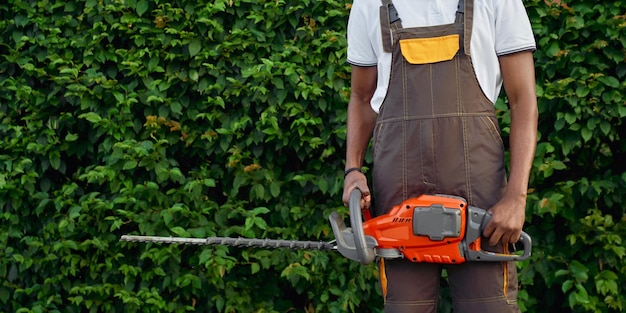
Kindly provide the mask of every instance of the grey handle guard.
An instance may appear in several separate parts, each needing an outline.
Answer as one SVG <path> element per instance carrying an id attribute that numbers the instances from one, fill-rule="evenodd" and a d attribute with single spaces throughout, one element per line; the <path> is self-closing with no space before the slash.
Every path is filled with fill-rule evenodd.
<path id="1" fill-rule="evenodd" d="M 370 236 L 365 236 L 363 228 L 363 220 L 360 203 L 362 195 L 359 189 L 354 189 L 350 195 L 349 203 L 351 228 L 347 228 L 341 216 L 336 212 L 332 212 L 329 217 L 332 229 L 336 239 L 337 249 L 344 257 L 365 264 L 372 263 L 376 257 L 375 248 L 377 244 L 376 240 Z"/>
<path id="2" fill-rule="evenodd" d="M 467 255 L 465 256 L 468 261 L 522 261 L 526 260 L 531 256 L 532 244 L 532 239 L 526 232 L 522 232 L 518 243 L 521 243 L 523 247 L 523 255 L 514 254 L 498 253 L 481 250 L 479 251 L 471 250 L 466 246 L 464 247 L 466 251 Z M 466 237 L 464 241 L 466 245 L 470 243 L 481 236 L 485 226 L 488 224 L 492 217 L 491 213 L 483 209 L 471 206 L 468 206 L 468 223 Z"/>

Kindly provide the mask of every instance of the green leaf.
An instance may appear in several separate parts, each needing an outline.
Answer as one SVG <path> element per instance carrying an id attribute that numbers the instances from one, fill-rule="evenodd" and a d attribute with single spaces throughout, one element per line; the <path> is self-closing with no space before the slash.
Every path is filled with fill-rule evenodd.
<path id="1" fill-rule="evenodd" d="M 610 123 L 606 121 L 602 121 L 600 124 L 600 128 L 602 132 L 606 137 L 607 134 L 608 136 L 611 131 L 611 125 Z"/>
<path id="2" fill-rule="evenodd" d="M 76 141 L 79 137 L 77 134 L 74 134 L 70 133 L 65 136 L 65 141 L 70 142 Z"/>
<path id="3" fill-rule="evenodd" d="M 320 179 L 317 184 L 317 185 L 323 193 L 327 193 L 328 191 L 329 186 L 327 180 L 325 179 Z"/>
<path id="4" fill-rule="evenodd" d="M 199 264 L 206 264 L 213 256 L 213 254 L 211 250 L 209 249 L 205 249 L 200 253 L 199 260 Z"/>
<path id="5" fill-rule="evenodd" d="M 555 128 L 555 130 L 560 130 L 564 127 L 565 123 L 565 120 L 561 118 L 562 119 L 557 119 L 554 126 Z"/>
<path id="6" fill-rule="evenodd" d="M 141 16 L 148 10 L 149 6 L 149 2 L 146 0 L 139 0 L 137 4 L 136 11 L 139 16 Z"/>
<path id="7" fill-rule="evenodd" d="M 197 82 L 199 78 L 199 74 L 197 70 L 193 69 L 190 69 L 189 72 L 189 79 L 194 82 Z"/>
<path id="8" fill-rule="evenodd" d="M 255 197 L 259 199 L 263 199 L 265 195 L 265 187 L 261 184 L 256 184 L 252 186 L 252 192 L 253 192 Z"/>
<path id="9" fill-rule="evenodd" d="M 250 212 L 253 216 L 265 214 L 270 212 L 270 210 L 266 207 L 256 207 Z"/>
<path id="10" fill-rule="evenodd" d="M 585 304 L 590 303 L 589 296 L 587 291 L 582 284 L 576 284 L 576 286 L 577 292 L 575 292 L 576 296 L 576 302 L 578 303 Z"/>
<path id="11" fill-rule="evenodd" d="M 10 289 L 4 286 L 0 286 L 0 300 L 1 302 L 6 304 L 9 298 L 11 293 Z"/>
<path id="12" fill-rule="evenodd" d="M 159 276 L 165 276 L 167 275 L 165 271 L 160 267 L 158 267 L 154 269 L 154 273 Z"/>
<path id="13" fill-rule="evenodd" d="M 170 109 L 172 113 L 178 114 L 182 114 L 182 106 L 180 103 L 180 102 L 175 101 L 170 104 Z"/>
<path id="14" fill-rule="evenodd" d="M 50 165 L 53 169 L 58 170 L 60 169 L 61 163 L 60 155 L 59 155 L 56 153 L 52 154 L 50 156 L 49 162 L 50 160 Z"/>
<path id="15" fill-rule="evenodd" d="M 552 57 L 556 56 L 561 50 L 560 49 L 557 41 L 552 41 L 547 48 L 548 49 L 545 49 L 547 55 L 551 56 Z"/>
<path id="16" fill-rule="evenodd" d="M 179 226 L 175 226 L 175 227 L 170 228 L 170 232 L 171 231 L 178 236 L 181 237 L 189 238 L 190 236 L 190 234 L 183 228 Z"/>
<path id="17" fill-rule="evenodd" d="M 123 221 L 120 219 L 116 219 L 118 220 L 114 220 L 110 228 L 109 229 L 111 232 L 115 230 L 120 228 L 123 224 Z"/>
<path id="18" fill-rule="evenodd" d="M 80 216 L 80 211 L 83 209 L 79 206 L 74 206 L 69 210 L 68 215 L 68 216 L 70 219 L 74 219 Z"/>
<path id="19" fill-rule="evenodd" d="M 585 142 L 589 141 L 593 135 L 593 131 L 590 130 L 586 127 L 582 127 L 581 132 L 582 137 Z"/>
<path id="20" fill-rule="evenodd" d="M 561 289 L 563 293 L 567 293 L 567 291 L 571 289 L 573 286 L 573 281 L 571 280 L 566 280 L 562 285 Z"/>
<path id="21" fill-rule="evenodd" d="M 192 57 L 198 54 L 200 51 L 202 47 L 202 44 L 200 39 L 199 38 L 195 38 L 189 43 L 188 47 L 190 56 L 192 56 Z"/>
<path id="22" fill-rule="evenodd" d="M 568 297 L 568 304 L 571 309 L 574 309 L 576 307 L 577 303 L 576 293 L 572 292 L 571 292 Z"/>
<path id="23" fill-rule="evenodd" d="M 579 86 L 576 90 L 576 96 L 581 97 L 579 98 L 583 98 L 585 97 L 589 94 L 590 90 L 587 86 Z"/>
<path id="24" fill-rule="evenodd" d="M 576 279 L 579 282 L 584 282 L 588 280 L 588 269 L 581 263 L 577 261 L 572 261 L 570 265 L 570 269 L 572 274 Z"/>
<path id="25" fill-rule="evenodd" d="M 619 80 L 614 77 L 610 76 L 601 76 L 597 78 L 599 81 L 608 86 L 614 88 L 618 88 L 620 85 Z"/>
<path id="26" fill-rule="evenodd" d="M 170 225 L 173 219 L 173 217 L 172 213 L 167 210 L 163 210 L 161 214 L 165 225 Z"/>
<path id="27" fill-rule="evenodd" d="M 98 114 L 94 112 L 88 112 L 90 113 L 86 113 L 79 115 L 79 118 L 82 118 L 87 120 L 90 122 L 95 124 L 101 121 L 102 119 L 99 114 Z"/>
<path id="28" fill-rule="evenodd" d="M 273 181 L 270 185 L 270 192 L 273 197 L 276 198 L 280 195 L 280 183 Z"/>
<path id="29" fill-rule="evenodd" d="M 260 265 L 257 263 L 251 263 L 251 274 L 255 274 L 259 272 L 260 270 Z"/>
<path id="30" fill-rule="evenodd" d="M 585 23 L 583 18 L 580 16 L 573 16 L 572 18 L 568 19 L 568 25 L 577 29 L 581 29 L 585 27 Z"/>
<path id="31" fill-rule="evenodd" d="M 265 220 L 259 217 L 255 217 L 254 219 L 254 223 L 259 229 L 263 230 L 267 230 L 267 224 Z"/>
<path id="32" fill-rule="evenodd" d="M 123 170 L 130 170 L 136 168 L 138 164 L 137 160 L 129 160 L 125 162 L 123 166 Z"/>
<path id="33" fill-rule="evenodd" d="M 562 269 L 561 270 L 557 270 L 554 275 L 556 276 L 554 277 L 558 277 L 568 275 L 570 272 L 568 270 Z"/>

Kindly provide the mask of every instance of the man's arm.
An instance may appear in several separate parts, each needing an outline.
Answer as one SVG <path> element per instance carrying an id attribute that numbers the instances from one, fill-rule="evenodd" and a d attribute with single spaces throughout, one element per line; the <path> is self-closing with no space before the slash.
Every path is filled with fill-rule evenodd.
<path id="1" fill-rule="evenodd" d="M 351 92 L 347 114 L 347 126 L 346 159 L 345 169 L 356 167 L 360 168 L 375 126 L 377 114 L 372 110 L 370 102 L 376 89 L 377 79 L 377 66 L 367 67 L 352 66 L 351 83 Z M 363 200 L 361 205 L 364 209 L 370 207 L 371 198 L 370 193 L 365 176 L 357 171 L 352 171 L 346 176 L 344 182 L 344 190 L 342 200 L 347 205 L 349 201 L 350 192 L 357 187 L 362 192 Z"/>
<path id="2" fill-rule="evenodd" d="M 537 138 L 537 121 L 538 117 L 534 65 L 532 53 L 528 51 L 499 57 L 504 87 L 508 98 L 511 113 L 510 140 L 510 175 L 504 196 L 491 210 L 493 215 L 491 221 L 484 230 L 483 235 L 489 238 L 490 245 L 495 246 L 498 242 L 507 243 L 514 243 L 519 239 L 525 219 L 525 211 L 529 177 L 535 153 Z"/>

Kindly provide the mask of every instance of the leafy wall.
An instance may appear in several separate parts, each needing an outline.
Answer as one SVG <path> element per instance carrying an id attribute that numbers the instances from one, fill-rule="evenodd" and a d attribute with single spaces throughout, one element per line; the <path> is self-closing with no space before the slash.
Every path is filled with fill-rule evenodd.
<path id="1" fill-rule="evenodd" d="M 153 245 L 118 242 L 122 234 L 202 237 L 221 236 L 316 240 L 333 239 L 326 217 L 334 210 L 346 213 L 341 201 L 346 107 L 349 91 L 349 68 L 345 62 L 345 29 L 350 3 L 331 1 L 178 0 L 168 1 L 127 0 L 39 1 L 8 0 L 0 5 L 0 246 L 0 312 L 381 312 L 382 303 L 375 269 L 326 252 Z M 533 260 L 519 264 L 524 310 L 530 312 L 607 312 L 624 310 L 625 250 L 626 223 L 622 200 L 626 198 L 625 82 L 626 6 L 622 1 L 531 1 L 525 1 L 540 48 L 535 54 L 540 112 L 540 139 L 531 182 L 526 229 L 535 241 Z M 504 99 L 497 104 L 505 137 L 509 120 Z"/>
<path id="2" fill-rule="evenodd" d="M 623 283 L 626 273 L 626 250 L 622 241 L 626 236 L 626 217 L 623 202 L 626 197 L 626 125 L 623 120 L 626 115 L 626 4 L 622 1 L 546 1 L 526 1 L 540 50 L 535 54 L 537 76 L 540 118 L 539 123 L 540 136 L 531 185 L 533 192 L 529 206 L 528 231 L 533 233 L 537 249 L 535 259 L 525 268 L 528 293 L 537 300 L 530 302 L 541 307 L 556 308 L 564 307 L 574 312 L 614 312 L 626 309 Z"/>

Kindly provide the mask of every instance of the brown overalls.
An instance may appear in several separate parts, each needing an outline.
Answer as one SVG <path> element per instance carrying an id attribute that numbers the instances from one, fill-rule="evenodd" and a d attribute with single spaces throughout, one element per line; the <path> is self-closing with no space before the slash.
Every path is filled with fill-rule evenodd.
<path id="1" fill-rule="evenodd" d="M 506 184 L 504 164 L 504 148 L 493 104 L 482 92 L 473 69 L 470 53 L 473 13 L 473 0 L 460 1 L 455 24 L 404 29 L 390 0 L 382 0 L 381 15 L 381 28 L 385 51 L 392 53 L 392 64 L 388 91 L 380 110 L 373 138 L 373 206 L 375 215 L 381 215 L 404 200 L 423 194 L 446 194 L 464 197 L 473 206 L 489 209 L 501 198 Z M 455 313 L 466 312 L 520 312 L 517 303 L 517 274 L 514 262 L 466 262 L 459 265 L 446 266 Z M 442 266 L 438 264 L 416 263 L 405 260 L 381 260 L 381 283 L 385 297 L 385 312 L 436 312 Z"/>

